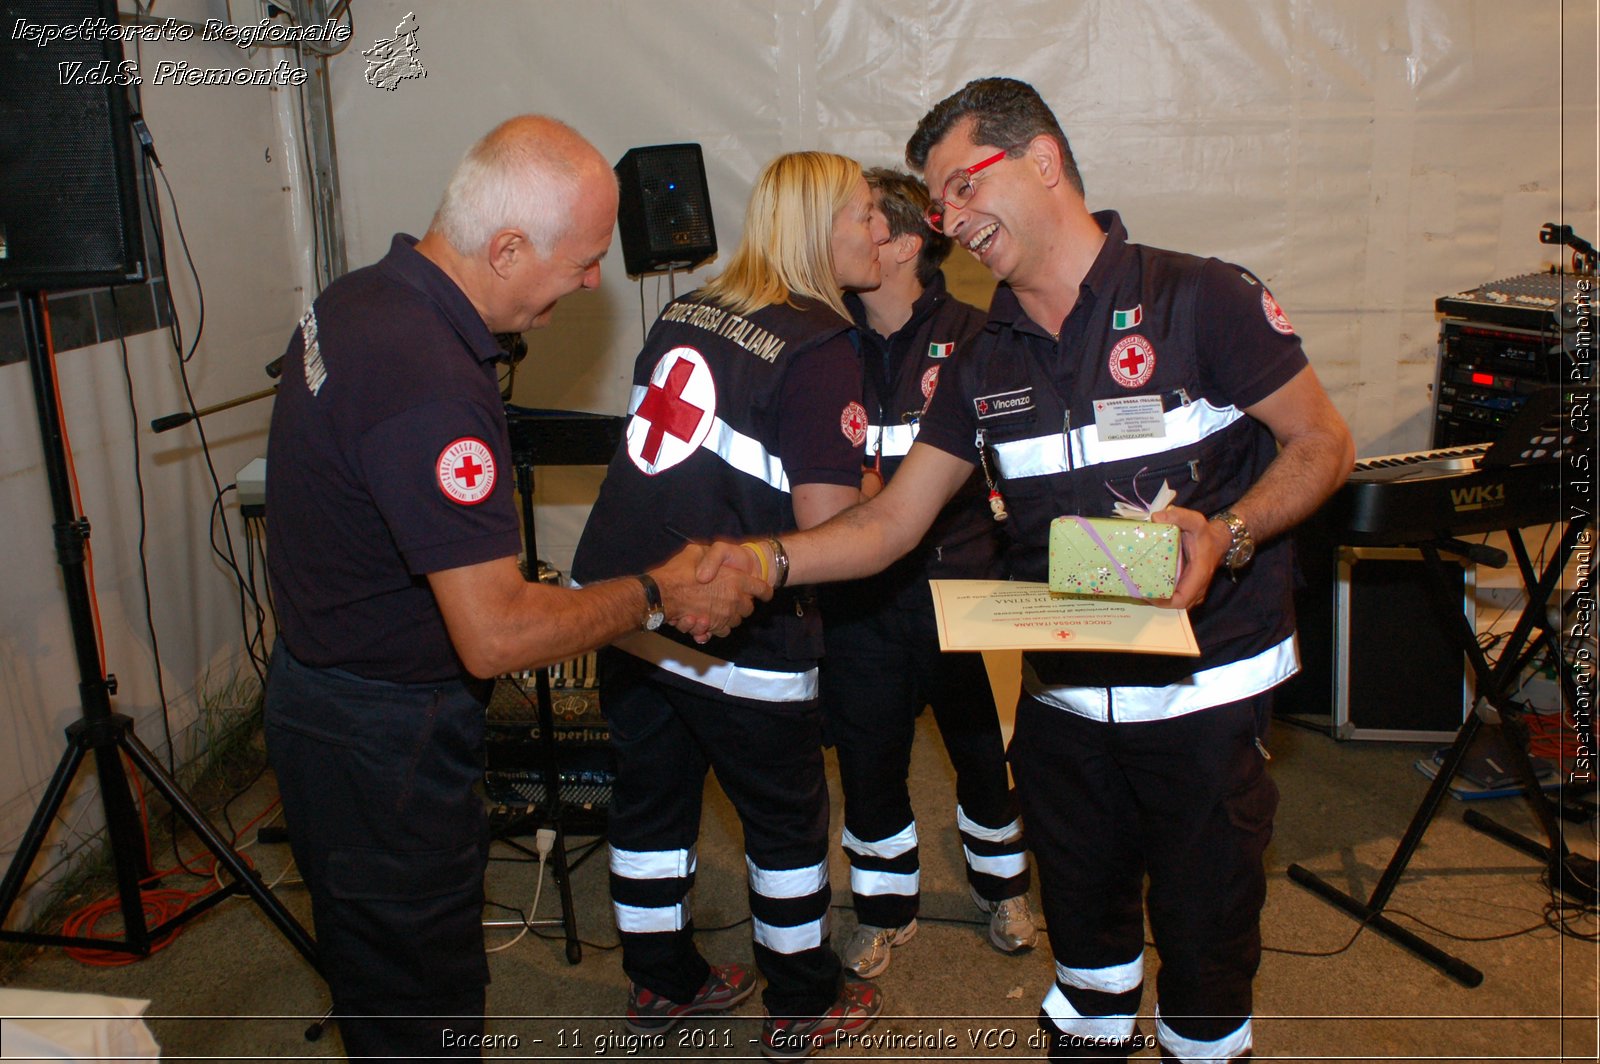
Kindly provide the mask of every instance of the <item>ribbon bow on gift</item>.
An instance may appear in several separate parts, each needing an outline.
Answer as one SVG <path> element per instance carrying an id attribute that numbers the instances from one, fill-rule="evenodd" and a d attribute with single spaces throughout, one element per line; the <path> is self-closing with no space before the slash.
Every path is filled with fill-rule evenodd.
<path id="1" fill-rule="evenodd" d="M 1153 500 L 1146 502 L 1138 489 L 1138 477 L 1148 470 L 1144 466 L 1134 476 L 1132 486 L 1137 502 L 1129 499 L 1107 483 L 1107 490 L 1120 500 L 1112 505 L 1116 516 L 1127 519 L 1143 521 L 1150 521 L 1153 514 L 1167 508 L 1176 498 L 1175 490 L 1164 479 Z"/>

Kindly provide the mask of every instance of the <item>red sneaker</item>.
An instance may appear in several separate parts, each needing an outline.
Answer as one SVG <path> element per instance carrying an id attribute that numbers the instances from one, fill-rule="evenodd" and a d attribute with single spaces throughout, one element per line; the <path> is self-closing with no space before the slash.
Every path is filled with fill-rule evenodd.
<path id="1" fill-rule="evenodd" d="M 764 1027 L 761 1051 L 766 1058 L 776 1060 L 795 1060 L 807 1057 L 819 1049 L 838 1044 L 869 1028 L 883 1009 L 883 995 L 869 983 L 847 982 L 840 996 L 829 1010 L 821 1016 L 809 1018 L 768 1017 Z"/>
<path id="2" fill-rule="evenodd" d="M 739 963 L 712 967 L 706 981 L 691 1001 L 680 1003 L 634 984 L 630 984 L 629 1001 L 624 1023 L 628 1031 L 637 1034 L 664 1033 L 686 1017 L 731 1009 L 749 998 L 755 988 L 756 982 L 754 974 Z"/>

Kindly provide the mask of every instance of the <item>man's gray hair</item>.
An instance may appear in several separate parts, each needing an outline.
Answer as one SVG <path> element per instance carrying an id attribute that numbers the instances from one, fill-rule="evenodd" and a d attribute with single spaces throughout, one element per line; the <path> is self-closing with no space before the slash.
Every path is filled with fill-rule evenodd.
<path id="1" fill-rule="evenodd" d="M 470 148 L 455 170 L 430 227 L 441 233 L 458 252 L 469 255 L 479 253 L 496 233 L 507 228 L 522 231 L 540 254 L 548 256 L 565 231 L 586 170 L 602 160 L 582 136 L 558 120 L 537 116 L 526 116 L 503 123 Z"/>

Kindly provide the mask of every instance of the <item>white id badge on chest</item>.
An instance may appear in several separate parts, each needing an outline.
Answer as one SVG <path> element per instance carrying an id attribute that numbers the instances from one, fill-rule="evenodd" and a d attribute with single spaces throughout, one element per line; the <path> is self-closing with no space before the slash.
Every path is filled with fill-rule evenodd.
<path id="1" fill-rule="evenodd" d="M 1165 437 L 1164 406 L 1160 396 L 1151 395 L 1095 400 L 1093 406 L 1100 441 L 1113 441 L 1159 438 Z"/>

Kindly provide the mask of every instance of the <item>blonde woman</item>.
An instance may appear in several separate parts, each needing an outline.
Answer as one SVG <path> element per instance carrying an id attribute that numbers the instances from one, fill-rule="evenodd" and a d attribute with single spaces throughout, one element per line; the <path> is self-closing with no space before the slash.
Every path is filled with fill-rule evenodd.
<path id="1" fill-rule="evenodd" d="M 664 1032 L 685 1016 L 730 1009 L 752 994 L 755 976 L 740 964 L 710 965 L 697 953 L 689 907 L 705 773 L 712 767 L 743 822 L 756 963 L 766 978 L 763 1052 L 776 1060 L 807 1056 L 835 1035 L 863 1029 L 881 1009 L 881 997 L 867 984 L 846 983 L 829 939 L 828 816 L 817 683 L 821 620 L 809 591 L 786 586 L 782 563 L 763 567 L 777 593 L 732 634 L 722 630 L 696 639 L 662 626 L 659 610 L 648 610 L 640 629 L 601 654 L 600 689 L 617 759 L 617 782 L 609 819 L 612 896 L 631 988 L 626 1023 L 636 1033 Z M 626 439 L 611 464 L 577 551 L 572 571 L 581 584 L 638 572 L 680 550 L 685 539 L 766 536 L 817 524 L 857 500 L 867 419 L 860 401 L 860 370 L 842 292 L 876 288 L 887 229 L 856 163 L 839 155 L 805 151 L 778 157 L 765 168 L 751 197 L 741 240 L 726 269 L 704 288 L 670 304 L 657 320 L 637 361 Z"/>

